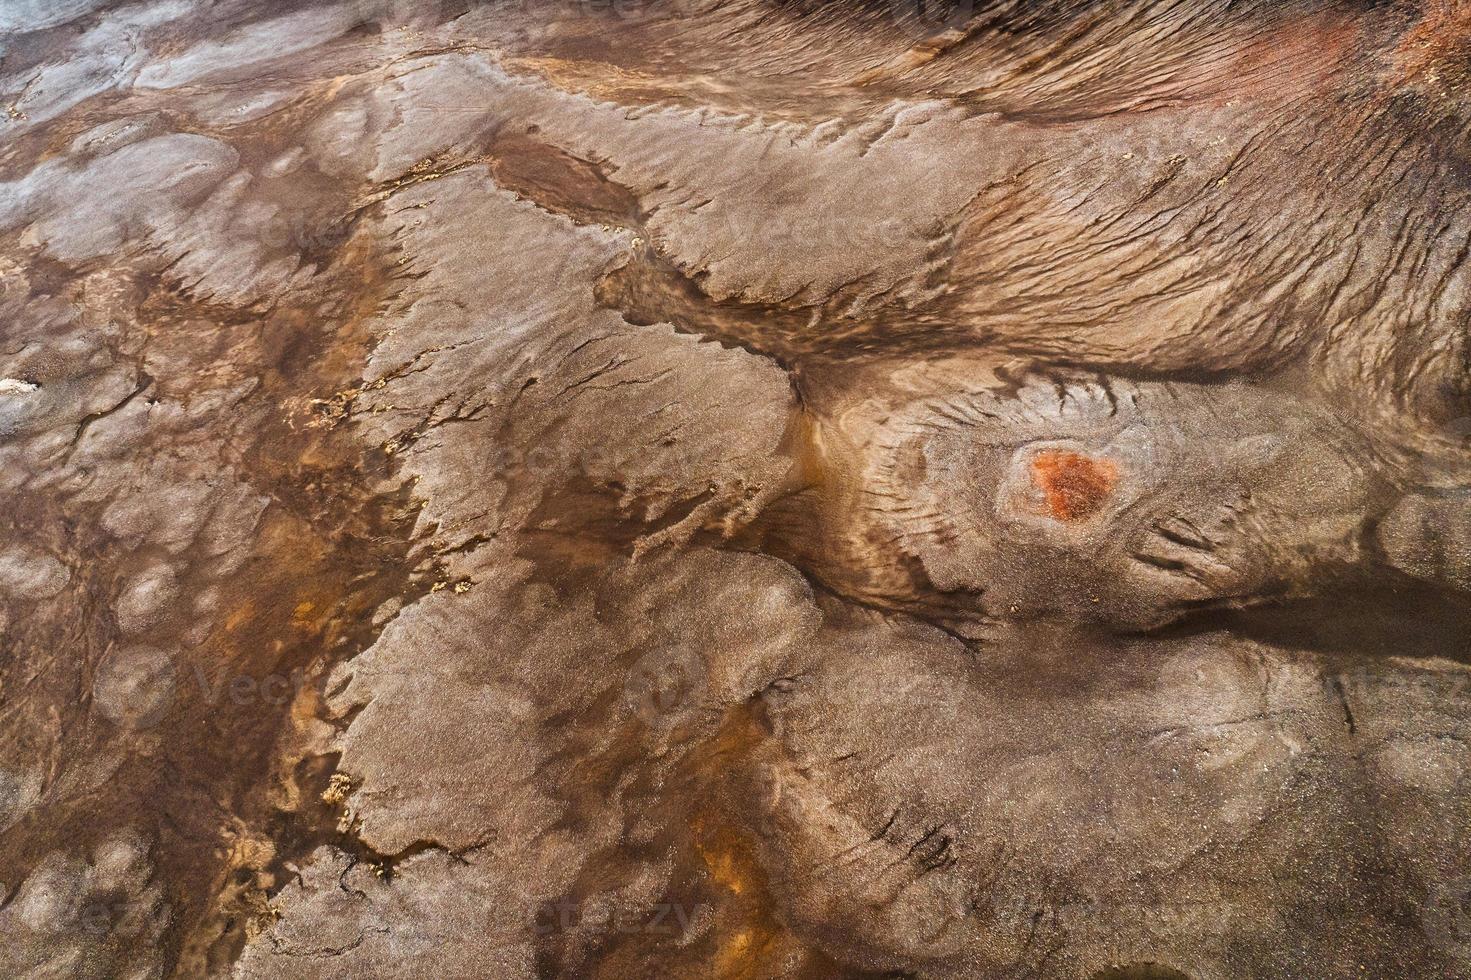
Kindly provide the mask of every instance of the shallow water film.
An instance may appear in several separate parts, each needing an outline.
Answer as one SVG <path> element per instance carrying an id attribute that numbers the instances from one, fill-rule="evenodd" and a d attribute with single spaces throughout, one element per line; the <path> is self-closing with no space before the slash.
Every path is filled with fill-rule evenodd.
<path id="1" fill-rule="evenodd" d="M 1374 980 L 1471 978 L 1471 8 L 1463 0 L 0 0 L 0 979 L 817 980 Z"/>

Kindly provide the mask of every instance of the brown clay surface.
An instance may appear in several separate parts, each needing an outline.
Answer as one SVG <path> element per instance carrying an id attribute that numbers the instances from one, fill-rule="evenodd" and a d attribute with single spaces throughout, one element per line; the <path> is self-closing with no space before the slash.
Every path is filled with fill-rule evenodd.
<path id="1" fill-rule="evenodd" d="M 1471 710 L 1471 348 L 1470 7 L 1459 0 L 1102 3 L 689 0 L 624 4 L 442 0 L 0 0 L 0 978 L 836 978 L 1194 980 L 1471 977 Z"/>

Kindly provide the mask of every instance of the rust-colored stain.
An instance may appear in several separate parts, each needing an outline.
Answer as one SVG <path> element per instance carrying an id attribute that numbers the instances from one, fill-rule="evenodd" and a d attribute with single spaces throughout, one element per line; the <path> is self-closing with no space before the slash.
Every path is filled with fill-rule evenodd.
<path id="1" fill-rule="evenodd" d="M 1455 88 L 1462 86 L 1468 77 L 1467 60 L 1471 52 L 1471 3 L 1466 0 L 1432 0 L 1424 5 L 1420 19 L 1401 41 L 1393 53 L 1396 74 L 1395 81 L 1414 83 L 1437 83 Z"/>
<path id="2" fill-rule="evenodd" d="M 707 942 L 689 945 L 686 959 L 673 963 L 669 976 L 704 976 L 714 980 L 760 980 L 780 972 L 779 964 L 802 961 L 812 968 L 799 976 L 823 975 L 820 954 L 808 948 L 773 915 L 775 901 L 749 829 L 734 817 L 729 802 L 718 790 L 712 795 L 703 795 L 689 818 L 690 841 L 704 877 L 712 887 L 703 900 L 715 902 L 714 924 Z M 726 786 L 733 773 L 768 748 L 769 733 L 762 728 L 749 706 L 734 708 L 711 744 L 692 761 L 692 771 L 701 782 Z"/>
<path id="3" fill-rule="evenodd" d="M 753 876 L 749 861 L 741 859 L 748 856 L 741 854 L 727 845 L 718 847 L 713 840 L 696 838 L 696 846 L 713 881 L 725 888 L 734 895 L 740 895 L 746 892 L 751 885 Z M 696 829 L 701 829 L 697 822 Z"/>
<path id="4" fill-rule="evenodd" d="M 1359 24 L 1341 11 L 1329 10 L 1306 14 L 1293 14 L 1285 10 L 1266 32 L 1243 32 L 1219 74 L 1196 83 L 1216 90 L 1213 94 L 1218 98 L 1240 98 L 1273 102 L 1295 94 L 1317 90 L 1329 85 L 1343 73 Z"/>
<path id="5" fill-rule="evenodd" d="M 701 969 L 715 980 L 751 980 L 764 975 L 778 955 L 792 946 L 792 938 L 769 914 L 770 899 L 758 862 L 738 831 L 723 823 L 708 824 L 697 816 L 694 822 L 697 850 L 714 884 L 724 890 L 726 895 L 714 934 L 716 945 Z"/>
<path id="6" fill-rule="evenodd" d="M 226 633 L 234 633 L 251 621 L 257 611 L 254 603 L 246 599 L 225 618 L 224 629 Z"/>
<path id="7" fill-rule="evenodd" d="M 1103 507 L 1117 482 L 1118 467 L 1110 460 L 1094 458 L 1074 451 L 1053 450 L 1038 454 L 1031 462 L 1031 473 L 1034 484 L 1043 494 L 1043 513 L 1059 521 L 1074 522 L 1088 519 Z"/>

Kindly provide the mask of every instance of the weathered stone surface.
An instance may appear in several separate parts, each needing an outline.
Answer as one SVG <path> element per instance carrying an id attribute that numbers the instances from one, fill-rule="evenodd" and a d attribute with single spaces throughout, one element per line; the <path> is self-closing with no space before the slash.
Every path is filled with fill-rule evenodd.
<path id="1" fill-rule="evenodd" d="M 1459 0 L 996 4 L 713 0 L 623 3 L 11 1 L 0 12 L 0 975 L 22 977 L 1161 978 L 1471 977 L 1470 661 L 1471 211 L 1466 164 L 1471 11 Z"/>

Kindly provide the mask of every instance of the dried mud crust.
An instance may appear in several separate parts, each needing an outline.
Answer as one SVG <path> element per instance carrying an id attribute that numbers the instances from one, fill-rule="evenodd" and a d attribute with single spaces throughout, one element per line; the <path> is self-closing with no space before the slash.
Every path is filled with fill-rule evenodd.
<path id="1" fill-rule="evenodd" d="M 21 977 L 1172 978 L 1470 977 L 1471 796 L 1465 784 L 1471 572 L 1468 393 L 1467 11 L 1461 3 L 900 4 L 689 0 L 639 5 L 70 0 L 0 11 L 0 916 L 0 975 Z"/>

